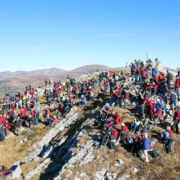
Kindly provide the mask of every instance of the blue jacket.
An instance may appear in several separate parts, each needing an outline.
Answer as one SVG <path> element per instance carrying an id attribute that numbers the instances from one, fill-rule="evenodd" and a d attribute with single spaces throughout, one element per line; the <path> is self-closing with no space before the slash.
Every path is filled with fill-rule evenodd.
<path id="1" fill-rule="evenodd" d="M 156 75 L 157 73 L 157 72 L 156 68 L 153 68 L 152 71 L 152 76 Z"/>
<path id="2" fill-rule="evenodd" d="M 177 106 L 177 108 L 180 112 L 180 106 Z"/>
<path id="3" fill-rule="evenodd" d="M 167 93 L 167 85 L 164 84 L 159 87 L 161 88 L 163 93 Z"/>
<path id="4" fill-rule="evenodd" d="M 86 97 L 85 96 L 82 100 L 82 103 L 85 104 L 87 103 Z"/>
<path id="5" fill-rule="evenodd" d="M 145 138 L 144 141 L 143 146 L 143 150 L 148 150 L 150 146 L 150 139 L 149 138 Z"/>
<path id="6" fill-rule="evenodd" d="M 172 93 L 170 97 L 171 101 L 171 103 L 175 105 L 176 103 L 176 94 L 174 93 Z"/>
<path id="7" fill-rule="evenodd" d="M 161 102 L 157 102 L 156 107 L 155 105 L 156 110 L 158 110 L 162 107 L 162 103 Z"/>

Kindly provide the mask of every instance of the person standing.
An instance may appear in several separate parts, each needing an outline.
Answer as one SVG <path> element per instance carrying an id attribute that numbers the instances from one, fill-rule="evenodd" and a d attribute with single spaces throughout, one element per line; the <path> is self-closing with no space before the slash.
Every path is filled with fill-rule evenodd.
<path id="1" fill-rule="evenodd" d="M 37 126 L 39 122 L 39 110 L 37 109 L 35 114 L 35 118 L 36 124 Z"/>
<path id="2" fill-rule="evenodd" d="M 40 105 L 41 105 L 39 101 L 40 100 L 37 100 L 36 105 L 38 111 L 40 112 Z"/>
<path id="3" fill-rule="evenodd" d="M 180 79 L 179 75 L 176 79 L 176 80 L 175 84 L 176 88 L 177 99 L 180 100 Z"/>
<path id="4" fill-rule="evenodd" d="M 149 164 L 148 151 L 150 147 L 150 139 L 148 138 L 148 134 L 146 133 L 144 133 L 143 146 L 143 151 L 145 156 L 145 160 L 146 164 Z"/>

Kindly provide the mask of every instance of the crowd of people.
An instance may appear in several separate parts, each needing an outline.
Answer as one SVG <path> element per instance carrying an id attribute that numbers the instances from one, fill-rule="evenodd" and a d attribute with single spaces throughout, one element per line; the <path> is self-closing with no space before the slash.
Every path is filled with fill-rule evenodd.
<path id="1" fill-rule="evenodd" d="M 180 71 L 178 70 L 176 76 L 167 70 L 165 73 L 158 71 L 155 66 L 153 68 L 153 64 L 151 60 L 147 61 L 145 65 L 143 61 L 136 61 L 136 60 L 130 64 L 131 73 L 131 77 L 129 79 L 129 83 L 125 82 L 120 85 L 114 77 L 110 76 L 109 80 L 110 88 L 110 93 L 111 97 L 108 103 L 100 110 L 99 115 L 99 119 L 96 123 L 102 128 L 101 135 L 99 138 L 100 145 L 109 145 L 109 147 L 113 149 L 116 148 L 116 143 L 120 141 L 121 144 L 131 144 L 131 154 L 141 155 L 141 151 L 144 154 L 146 163 L 149 164 L 148 154 L 150 146 L 151 146 L 150 139 L 148 136 L 149 132 L 154 129 L 155 125 L 161 128 L 162 132 L 159 136 L 159 140 L 163 142 L 167 153 L 171 155 L 172 149 L 172 145 L 174 141 L 174 137 L 176 133 L 180 133 L 180 101 L 179 103 L 180 97 L 179 91 L 180 89 Z M 122 117 L 117 113 L 112 111 L 114 106 L 118 106 L 125 109 L 129 106 L 133 106 L 132 105 L 136 106 L 132 110 L 135 117 L 134 121 L 130 123 L 126 123 L 124 117 Z M 133 134 L 138 134 L 141 136 L 133 138 Z M 155 59 L 155 65 L 158 63 L 158 59 Z"/>
<path id="2" fill-rule="evenodd" d="M 140 151 L 144 152 L 146 163 L 149 163 L 148 155 L 148 150 L 150 147 L 150 139 L 148 136 L 148 132 L 152 130 L 155 126 L 159 126 L 163 129 L 160 137 L 165 145 L 168 155 L 172 151 L 171 147 L 173 143 L 175 134 L 179 132 L 180 108 L 180 73 L 179 69 L 175 77 L 168 69 L 166 73 L 161 72 L 156 69 L 151 60 L 145 62 L 138 60 L 136 60 L 129 65 L 131 74 L 125 76 L 124 70 L 114 72 L 110 70 L 101 72 L 99 70 L 95 73 L 82 80 L 78 80 L 69 76 L 67 78 L 65 82 L 59 81 L 53 82 L 51 78 L 48 82 L 45 78 L 44 83 L 45 88 L 44 95 L 46 99 L 46 108 L 41 109 L 41 102 L 38 100 L 37 91 L 29 85 L 25 89 L 24 93 L 19 92 L 13 96 L 6 95 L 0 102 L 1 103 L 0 116 L 0 141 L 3 141 L 8 134 L 8 131 L 11 130 L 19 136 L 21 131 L 20 130 L 21 125 L 32 128 L 39 123 L 40 112 L 42 111 L 42 115 L 44 119 L 45 128 L 49 126 L 54 127 L 58 122 L 60 117 L 65 115 L 70 110 L 73 105 L 81 106 L 85 105 L 89 101 L 93 100 L 95 95 L 94 89 L 97 87 L 102 91 L 106 92 L 106 91 L 110 92 L 110 99 L 99 112 L 99 117 L 96 123 L 101 129 L 101 135 L 99 139 L 101 145 L 105 145 L 108 144 L 112 149 L 116 148 L 116 142 L 120 141 L 121 144 L 131 144 L 132 146 L 131 153 L 138 155 Z M 113 106 L 118 106 L 121 108 L 125 109 L 129 106 L 135 106 L 133 110 L 136 119 L 129 124 L 127 124 L 125 118 L 120 116 L 118 113 L 113 111 Z M 53 103 L 58 104 L 57 113 L 52 116 L 50 107 Z M 139 137 L 132 138 L 133 134 L 139 134 Z M 156 64 L 159 59 L 155 59 Z"/>
<path id="3" fill-rule="evenodd" d="M 35 89 L 30 86 L 32 85 L 28 85 L 25 89 L 23 93 L 18 92 L 18 93 L 11 96 L 7 93 L 4 98 L 0 100 L 0 107 L 1 105 L 0 112 L 0 141 L 6 140 L 5 139 L 5 137 L 8 136 L 8 132 L 11 131 L 15 133 L 15 134 L 19 136 L 21 131 L 20 132 L 21 125 L 25 126 L 26 127 L 32 127 L 39 122 L 40 104 L 41 104 L 38 99 Z"/>

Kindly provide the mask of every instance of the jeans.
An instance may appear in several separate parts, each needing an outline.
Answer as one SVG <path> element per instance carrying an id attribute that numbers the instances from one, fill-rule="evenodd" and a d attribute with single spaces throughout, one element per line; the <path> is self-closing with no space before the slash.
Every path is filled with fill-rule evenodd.
<path id="1" fill-rule="evenodd" d="M 171 148 L 173 140 L 171 139 L 167 139 L 169 140 L 166 140 L 165 146 L 167 153 L 171 153 Z"/>
<path id="2" fill-rule="evenodd" d="M 36 118 L 36 126 L 39 122 L 39 118 Z"/>
<path id="3" fill-rule="evenodd" d="M 139 82 L 143 81 L 142 80 L 142 76 L 143 75 L 139 74 Z"/>
<path id="4" fill-rule="evenodd" d="M 121 138 L 124 143 L 126 143 L 126 142 L 125 138 L 126 139 L 128 135 L 128 132 L 124 132 L 126 133 L 121 133 Z"/>
<path id="5" fill-rule="evenodd" d="M 139 74 L 135 74 L 135 82 L 138 82 L 139 80 Z"/>
<path id="6" fill-rule="evenodd" d="M 31 117 L 31 127 L 34 127 L 35 119 L 35 117 Z"/>
<path id="7" fill-rule="evenodd" d="M 50 121 L 49 117 L 45 117 L 44 119 L 46 126 L 50 125 Z"/>
<path id="8" fill-rule="evenodd" d="M 8 136 L 8 130 L 9 129 L 5 128 L 5 136 Z"/>
<path id="9" fill-rule="evenodd" d="M 107 144 L 109 140 L 109 134 L 107 132 L 103 137 L 101 144 L 102 145 Z"/>
<path id="10" fill-rule="evenodd" d="M 173 133 L 176 133 L 177 123 L 178 125 L 178 119 L 175 119 L 172 127 Z"/>
<path id="11" fill-rule="evenodd" d="M 40 114 L 40 107 L 37 107 L 37 109 L 39 112 Z"/>
<path id="12" fill-rule="evenodd" d="M 110 100 L 110 104 L 109 102 L 110 106 L 114 103 L 116 103 L 116 99 L 117 101 L 116 97 L 112 96 Z"/>
<path id="13" fill-rule="evenodd" d="M 104 89 L 106 92 L 108 88 L 108 86 L 105 86 Z"/>
<path id="14" fill-rule="evenodd" d="M 139 127 L 140 126 L 135 123 L 133 121 L 131 124 L 131 128 L 130 128 L 132 132 L 133 129 L 135 133 L 136 131 Z"/>

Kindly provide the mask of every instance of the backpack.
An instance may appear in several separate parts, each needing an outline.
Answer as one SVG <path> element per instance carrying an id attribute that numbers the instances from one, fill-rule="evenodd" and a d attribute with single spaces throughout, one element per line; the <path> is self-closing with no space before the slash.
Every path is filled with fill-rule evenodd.
<path id="1" fill-rule="evenodd" d="M 163 131 L 161 135 L 164 139 L 168 139 L 170 136 L 168 132 L 167 131 Z"/>
<path id="2" fill-rule="evenodd" d="M 147 152 L 151 155 L 152 158 L 156 158 L 160 156 L 158 152 L 154 150 L 150 151 Z"/>

